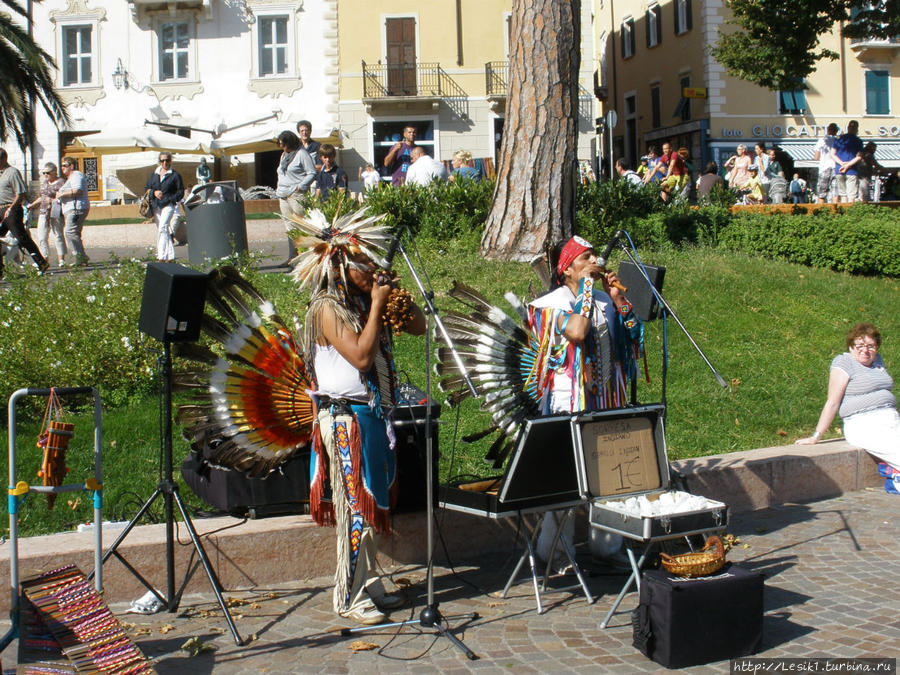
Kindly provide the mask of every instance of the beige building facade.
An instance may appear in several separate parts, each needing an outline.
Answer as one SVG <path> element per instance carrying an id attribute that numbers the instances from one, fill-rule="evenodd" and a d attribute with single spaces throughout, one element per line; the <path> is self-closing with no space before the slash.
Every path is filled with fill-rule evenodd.
<path id="1" fill-rule="evenodd" d="M 411 124 L 417 128 L 417 143 L 435 158 L 448 161 L 456 150 L 468 150 L 489 175 L 493 171 L 504 123 L 507 88 L 507 64 L 511 41 L 511 0 L 457 0 L 453 2 L 424 2 L 412 0 L 377 0 L 361 2 L 343 1 L 338 2 L 339 63 L 339 115 L 343 146 L 341 161 L 352 181 L 357 178 L 359 168 L 370 162 L 380 169 L 391 146 L 400 139 L 404 126 Z M 589 1 L 581 5 L 582 57 L 579 92 L 578 158 L 588 166 L 597 153 L 594 122 L 599 107 L 593 92 L 595 47 L 592 5 Z"/>
<path id="2" fill-rule="evenodd" d="M 817 167 L 812 150 L 830 122 L 844 129 L 850 120 L 860 121 L 860 139 L 877 143 L 876 158 L 885 166 L 900 167 L 900 40 L 843 40 L 839 26 L 820 38 L 820 44 L 840 54 L 839 61 L 821 61 L 806 82 L 806 90 L 773 92 L 727 75 L 706 48 L 716 43 L 730 13 L 723 0 L 595 0 L 599 75 L 604 111 L 615 110 L 619 121 L 613 131 L 613 154 L 635 165 L 650 146 L 669 141 L 676 147 L 688 147 L 697 171 L 711 158 L 721 164 L 734 153 L 737 145 L 743 143 L 752 151 L 756 142 L 781 150 L 797 169 Z"/>

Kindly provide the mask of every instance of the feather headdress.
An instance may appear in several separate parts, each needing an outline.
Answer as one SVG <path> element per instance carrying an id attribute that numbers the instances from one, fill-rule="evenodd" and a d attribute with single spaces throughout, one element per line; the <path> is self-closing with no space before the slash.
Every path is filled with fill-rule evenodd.
<path id="1" fill-rule="evenodd" d="M 252 477 L 263 477 L 309 446 L 313 428 L 313 406 L 307 391 L 312 388 L 303 357 L 290 329 L 258 291 L 232 267 L 222 267 L 211 272 L 208 280 L 206 307 L 202 324 L 204 332 L 220 345 L 218 353 L 200 344 L 178 343 L 177 355 L 195 362 L 196 366 L 175 376 L 176 387 L 194 392 L 195 403 L 179 407 L 176 420 L 185 426 L 185 434 L 194 449 L 211 464 L 245 472 Z"/>
<path id="2" fill-rule="evenodd" d="M 386 250 L 393 236 L 389 228 L 380 223 L 386 214 L 368 215 L 364 208 L 353 213 L 337 217 L 330 223 L 319 209 L 310 210 L 305 216 L 292 216 L 290 219 L 301 233 L 294 241 L 298 249 L 305 249 L 291 262 L 294 266 L 293 278 L 302 288 L 309 287 L 313 293 L 324 289 L 329 293 L 341 296 L 340 288 L 346 288 L 347 282 L 346 276 L 347 264 L 353 255 L 363 253 L 378 265 L 385 265 L 382 255 Z"/>
<path id="3" fill-rule="evenodd" d="M 532 376 L 538 354 L 526 321 L 528 312 L 515 295 L 509 293 L 504 296 L 518 317 L 513 318 L 500 308 L 492 305 L 473 288 L 455 281 L 448 294 L 469 308 L 470 313 L 448 312 L 443 317 L 448 336 L 455 342 L 458 354 L 469 375 L 484 398 L 481 408 L 491 413 L 491 427 L 464 439 L 470 442 L 499 431 L 485 458 L 499 468 L 513 448 L 524 421 L 539 414 L 541 394 Z M 438 362 L 434 368 L 441 379 L 439 385 L 442 390 L 450 393 L 448 401 L 453 406 L 469 395 L 453 353 L 445 347 L 438 349 Z"/>

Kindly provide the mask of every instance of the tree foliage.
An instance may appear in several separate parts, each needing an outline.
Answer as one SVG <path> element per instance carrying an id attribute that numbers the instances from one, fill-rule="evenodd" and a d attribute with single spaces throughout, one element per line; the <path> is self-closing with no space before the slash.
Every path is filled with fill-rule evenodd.
<path id="1" fill-rule="evenodd" d="M 48 115 L 59 123 L 69 121 L 64 105 L 54 89 L 53 72 L 56 66 L 51 56 L 38 46 L 23 28 L 15 22 L 10 14 L 0 11 L 0 102 L 0 142 L 14 135 L 20 148 L 25 149 L 35 140 L 36 130 L 30 102 L 38 100 Z M 17 0 L 0 0 L 0 8 L 5 8 L 22 17 L 28 16 Z"/>
<path id="2" fill-rule="evenodd" d="M 728 5 L 734 17 L 725 23 L 739 29 L 733 32 L 720 32 L 718 43 L 710 49 L 713 57 L 726 68 L 729 75 L 754 83 L 771 90 L 790 90 L 804 88 L 803 80 L 814 71 L 818 62 L 823 59 L 835 60 L 839 56 L 835 51 L 819 47 L 819 37 L 834 30 L 836 23 L 843 22 L 843 35 L 847 37 L 863 37 L 886 38 L 900 36 L 900 0 L 875 0 L 860 7 L 858 0 L 729 0 Z"/>

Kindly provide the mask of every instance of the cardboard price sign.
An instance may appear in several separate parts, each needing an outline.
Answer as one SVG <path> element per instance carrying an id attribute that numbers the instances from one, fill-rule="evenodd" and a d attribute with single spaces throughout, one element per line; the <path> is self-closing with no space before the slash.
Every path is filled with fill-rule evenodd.
<path id="1" fill-rule="evenodd" d="M 643 416 L 632 418 L 594 421 L 583 426 L 582 435 L 586 473 L 590 491 L 593 496 L 610 496 L 655 490 L 662 486 L 653 429 L 651 421 Z"/>

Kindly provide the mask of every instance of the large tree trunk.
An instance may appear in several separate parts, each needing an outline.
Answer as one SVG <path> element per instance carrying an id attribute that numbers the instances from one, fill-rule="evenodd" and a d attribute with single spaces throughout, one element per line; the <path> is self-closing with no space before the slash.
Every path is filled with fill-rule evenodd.
<path id="1" fill-rule="evenodd" d="M 530 260 L 573 232 L 577 137 L 577 90 L 580 61 L 580 0 L 513 0 L 508 92 L 505 123 L 498 165 L 497 181 L 493 204 L 481 242 L 482 254 L 492 259 Z"/>

